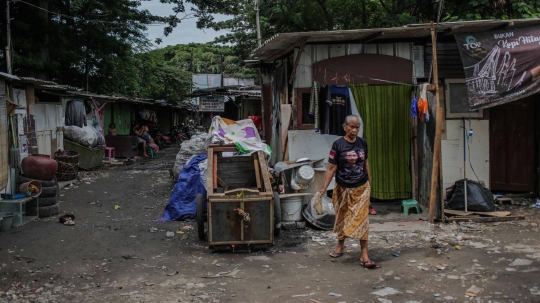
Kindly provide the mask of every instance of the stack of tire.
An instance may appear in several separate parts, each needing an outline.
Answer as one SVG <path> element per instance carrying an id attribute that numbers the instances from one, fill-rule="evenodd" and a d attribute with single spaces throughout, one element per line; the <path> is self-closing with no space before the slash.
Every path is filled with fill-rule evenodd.
<path id="1" fill-rule="evenodd" d="M 42 192 L 38 198 L 39 216 L 41 218 L 53 216 L 59 214 L 59 199 L 60 191 L 58 183 L 56 176 L 54 176 L 52 180 L 39 180 L 27 177 L 23 175 L 19 175 L 17 187 L 19 187 L 21 183 L 29 182 L 33 180 L 40 182 L 42 188 Z"/>

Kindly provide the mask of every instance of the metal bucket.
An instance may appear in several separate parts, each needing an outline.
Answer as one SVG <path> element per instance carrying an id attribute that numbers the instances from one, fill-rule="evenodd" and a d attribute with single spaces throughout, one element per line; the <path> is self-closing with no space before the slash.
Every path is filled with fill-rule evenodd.
<path id="1" fill-rule="evenodd" d="M 302 215 L 301 211 L 302 205 L 302 196 L 294 196 L 280 199 L 281 203 L 281 221 L 302 221 Z"/>

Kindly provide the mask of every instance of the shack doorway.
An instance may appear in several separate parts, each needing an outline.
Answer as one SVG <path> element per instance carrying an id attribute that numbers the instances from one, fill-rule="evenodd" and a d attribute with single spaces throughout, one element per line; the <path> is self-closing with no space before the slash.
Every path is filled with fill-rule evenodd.
<path id="1" fill-rule="evenodd" d="M 532 97 L 525 99 L 494 107 L 490 109 L 489 129 L 490 141 L 490 187 L 492 191 L 535 192 L 535 134 L 534 130 L 535 120 L 535 108 Z"/>

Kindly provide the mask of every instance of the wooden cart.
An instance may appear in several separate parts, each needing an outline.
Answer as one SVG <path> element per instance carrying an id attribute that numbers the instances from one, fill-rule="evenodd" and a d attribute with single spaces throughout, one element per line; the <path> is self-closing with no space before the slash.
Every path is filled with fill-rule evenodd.
<path id="1" fill-rule="evenodd" d="M 250 155 L 224 157 L 222 152 L 239 152 L 234 145 L 210 145 L 208 150 L 207 181 L 207 204 L 205 210 L 202 195 L 197 196 L 197 215 L 198 235 L 201 240 L 207 239 L 210 248 L 221 249 L 248 245 L 254 248 L 261 247 L 268 247 L 273 245 L 275 227 L 280 225 L 280 215 L 279 211 L 274 217 L 275 203 L 264 154 L 261 150 Z M 205 220 L 208 224 L 205 230 Z M 248 218 L 242 213 L 247 213 Z"/>

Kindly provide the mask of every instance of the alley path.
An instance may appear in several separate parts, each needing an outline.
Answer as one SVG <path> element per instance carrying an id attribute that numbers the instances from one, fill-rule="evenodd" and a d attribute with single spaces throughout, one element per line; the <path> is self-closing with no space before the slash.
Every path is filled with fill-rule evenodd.
<path id="1" fill-rule="evenodd" d="M 74 212 L 76 225 L 71 227 L 58 223 L 58 216 L 35 221 L 0 235 L 0 302 L 283 302 L 474 302 L 540 302 L 540 240 L 538 227 L 531 227 L 531 223 L 539 223 L 540 211 L 532 208 L 517 210 L 527 216 L 527 221 L 489 224 L 455 224 L 435 226 L 419 221 L 397 224 L 388 231 L 391 224 L 376 224 L 370 235 L 370 255 L 383 268 L 378 270 L 366 270 L 359 266 L 359 247 L 354 241 L 346 241 L 347 252 L 342 258 L 332 259 L 327 254 L 334 249 L 335 239 L 331 233 L 314 230 L 284 231 L 272 248 L 265 251 L 237 252 L 212 252 L 196 235 L 195 224 L 186 222 L 158 222 L 173 188 L 169 172 L 175 157 L 173 149 L 169 148 L 156 160 L 139 161 L 129 166 L 109 167 L 85 174 L 82 182 L 66 187 L 61 193 L 60 212 Z M 174 237 L 166 237 L 168 231 L 174 233 Z"/>

